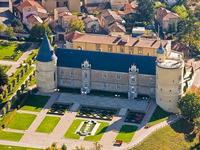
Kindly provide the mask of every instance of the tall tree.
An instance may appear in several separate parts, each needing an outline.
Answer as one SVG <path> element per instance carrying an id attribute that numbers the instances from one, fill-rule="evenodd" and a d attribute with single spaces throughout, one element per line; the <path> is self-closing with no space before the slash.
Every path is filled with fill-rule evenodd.
<path id="1" fill-rule="evenodd" d="M 79 19 L 72 19 L 69 24 L 69 30 L 72 31 L 76 31 L 83 32 L 85 28 L 85 25 L 83 21 Z"/>
<path id="2" fill-rule="evenodd" d="M 154 17 L 154 8 L 152 0 L 138 0 L 138 5 L 136 13 L 137 13 L 137 17 L 138 21 L 150 23 L 153 21 Z"/>
<path id="3" fill-rule="evenodd" d="M 178 103 L 178 106 L 180 110 L 182 115 L 186 117 L 190 120 L 192 120 L 196 118 L 200 117 L 200 96 L 196 95 L 198 94 L 192 93 L 188 93 L 183 97 L 182 98 Z"/>
<path id="4" fill-rule="evenodd" d="M 46 32 L 48 36 L 49 35 L 51 34 L 51 31 L 48 25 L 42 24 L 37 24 L 33 27 L 32 28 L 30 32 L 30 38 L 34 40 L 41 40 L 41 38 L 43 38 Z"/>

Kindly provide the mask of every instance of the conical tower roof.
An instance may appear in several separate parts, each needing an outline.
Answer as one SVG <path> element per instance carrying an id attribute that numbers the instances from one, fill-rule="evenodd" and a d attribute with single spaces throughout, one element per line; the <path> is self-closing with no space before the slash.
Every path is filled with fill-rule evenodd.
<path id="1" fill-rule="evenodd" d="M 165 49 L 162 44 L 162 42 L 160 42 L 160 45 L 158 49 L 157 48 L 157 53 L 160 54 L 164 54 L 165 53 Z"/>
<path id="2" fill-rule="evenodd" d="M 40 48 L 38 54 L 36 58 L 37 61 L 43 62 L 47 62 L 52 61 L 53 57 L 52 59 L 53 54 L 51 45 L 48 38 L 46 34 L 45 35 L 40 46 Z"/>

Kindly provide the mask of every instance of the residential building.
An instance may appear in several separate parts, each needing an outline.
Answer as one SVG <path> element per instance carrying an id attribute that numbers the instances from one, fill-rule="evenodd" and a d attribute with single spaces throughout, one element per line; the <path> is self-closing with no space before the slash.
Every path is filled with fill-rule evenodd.
<path id="1" fill-rule="evenodd" d="M 53 13 L 55 11 L 53 10 L 59 7 L 68 7 L 68 9 L 72 12 L 80 12 L 80 0 L 42 0 L 42 4 L 49 13 Z"/>
<path id="2" fill-rule="evenodd" d="M 126 30 L 124 26 L 125 21 L 119 16 L 116 12 L 109 9 L 105 10 L 103 10 L 99 16 L 99 19 L 101 27 L 106 31 L 111 34 L 114 34 L 121 35 L 125 34 Z"/>
<path id="3" fill-rule="evenodd" d="M 155 18 L 156 20 L 160 25 L 164 31 L 170 32 L 177 31 L 178 22 L 180 21 L 180 16 L 179 18 L 178 14 L 172 12 L 162 7 L 158 9 L 157 9 Z"/>
<path id="4" fill-rule="evenodd" d="M 30 30 L 34 25 L 43 23 L 44 20 L 48 18 L 48 14 L 45 8 L 37 2 L 34 0 L 26 0 L 21 3 L 18 3 L 20 4 L 14 6 L 15 9 L 14 14 L 21 19 L 24 24 L 27 25 L 27 26 Z"/>
<path id="5" fill-rule="evenodd" d="M 88 33 L 99 33 L 101 31 L 100 22 L 99 24 L 99 19 L 93 15 L 87 15 L 87 16 L 83 18 L 83 20 L 85 24 L 85 31 Z"/>
<path id="6" fill-rule="evenodd" d="M 65 35 L 65 39 L 69 45 L 68 48 L 84 50 L 89 50 L 106 52 L 110 52 L 127 54 L 140 55 L 151 56 L 155 56 L 157 55 L 156 50 L 159 48 L 160 44 L 160 40 L 155 38 L 151 39 L 147 38 L 135 38 L 128 35 L 122 36 L 117 36 L 103 35 L 95 34 L 77 33 L 76 31 L 76 34 L 69 34 L 75 36 L 71 36 Z M 164 48 L 165 48 L 167 53 L 171 53 L 171 41 L 163 40 L 162 39 L 162 44 Z"/>

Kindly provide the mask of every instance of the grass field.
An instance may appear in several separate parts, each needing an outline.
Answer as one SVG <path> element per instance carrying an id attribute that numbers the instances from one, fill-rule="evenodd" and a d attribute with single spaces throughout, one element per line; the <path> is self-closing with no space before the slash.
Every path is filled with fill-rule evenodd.
<path id="1" fill-rule="evenodd" d="M 167 120 L 170 115 L 171 114 L 165 111 L 159 107 L 157 107 L 152 116 L 148 124 L 150 126 L 152 126 L 159 123 L 164 121 Z"/>
<path id="2" fill-rule="evenodd" d="M 158 130 L 145 139 L 141 144 L 132 149 L 133 150 L 189 150 L 192 145 L 193 147 L 196 142 L 197 144 L 197 136 L 196 138 L 193 134 L 189 134 L 192 132 L 193 128 L 191 124 L 184 120 L 181 120 L 170 126 L 168 126 Z"/>
<path id="3" fill-rule="evenodd" d="M 82 121 L 83 121 L 85 120 L 77 119 L 73 121 L 73 122 L 67 131 L 64 136 L 65 136 L 65 138 L 79 139 L 81 137 L 79 135 L 75 133 L 77 129 L 78 128 Z"/>
<path id="4" fill-rule="evenodd" d="M 32 148 L 22 147 L 14 146 L 4 145 L 0 145 L 0 150 L 41 150 L 39 149 Z"/>
<path id="5" fill-rule="evenodd" d="M 19 141 L 23 135 L 24 134 L 11 132 L 0 131 L 0 139 L 3 140 L 15 141 Z M 0 149 L 2 150 L 1 147 Z"/>
<path id="6" fill-rule="evenodd" d="M 46 116 L 42 122 L 37 129 L 36 132 L 38 132 L 51 133 L 60 120 L 60 118 L 58 117 Z"/>
<path id="7" fill-rule="evenodd" d="M 22 113 L 16 113 L 15 117 L 11 121 L 8 126 L 8 128 L 23 130 L 27 130 L 34 120 L 36 116 L 37 115 Z"/>
<path id="8" fill-rule="evenodd" d="M 95 134 L 96 135 L 90 136 L 86 136 L 84 139 L 84 140 L 97 142 L 100 141 L 107 128 L 109 125 L 107 122 L 98 122 L 101 123 Z"/>
<path id="9" fill-rule="evenodd" d="M 22 107 L 21 110 L 25 110 L 37 112 L 40 112 L 45 105 L 48 101 L 49 97 L 47 96 L 35 95 L 31 95 L 29 96 L 28 96 L 26 100 L 25 101 L 25 102 Z"/>
<path id="10" fill-rule="evenodd" d="M 116 140 L 121 140 L 126 143 L 132 142 L 131 141 L 132 139 L 136 130 L 137 130 L 137 126 L 131 125 L 123 125 L 118 134 L 116 138 Z"/>

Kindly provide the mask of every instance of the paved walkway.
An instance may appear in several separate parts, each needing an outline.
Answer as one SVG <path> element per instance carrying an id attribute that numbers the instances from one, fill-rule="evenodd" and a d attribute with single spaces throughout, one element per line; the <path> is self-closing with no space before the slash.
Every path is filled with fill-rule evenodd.
<path id="1" fill-rule="evenodd" d="M 66 132 L 73 121 L 76 117 L 76 112 L 80 105 L 78 102 L 74 103 L 70 110 L 60 117 L 61 118 L 59 122 L 55 128 L 52 133 L 48 134 L 35 132 L 38 127 L 47 114 L 48 109 L 56 100 L 60 98 L 60 93 L 56 93 L 52 94 L 47 94 L 51 97 L 46 105 L 42 111 L 36 114 L 37 116 L 28 130 L 24 131 L 20 131 L 11 129 L 5 129 L 5 131 L 10 131 L 20 133 L 24 133 L 24 135 L 20 141 L 18 142 L 6 141 L 0 140 L 0 144 L 7 145 L 27 147 L 40 148 L 45 148 L 52 144 L 53 142 L 57 142 L 59 145 L 66 144 L 68 149 L 71 150 L 75 148 L 77 146 L 82 146 L 86 147 L 86 150 L 90 150 L 93 146 L 93 142 L 88 141 L 84 141 L 83 139 L 78 140 L 72 139 L 65 139 L 64 136 L 65 132 Z M 163 122 L 152 127 L 148 129 L 144 129 L 144 125 L 147 123 L 151 116 L 157 105 L 153 100 L 147 108 L 147 114 L 139 127 L 139 129 L 135 134 L 133 138 L 131 143 L 127 144 L 124 144 L 120 147 L 114 147 L 113 144 L 114 141 L 123 124 L 128 124 L 123 122 L 125 117 L 124 115 L 120 116 L 114 116 L 112 120 L 112 121 L 109 122 L 110 126 L 107 129 L 105 133 L 99 143 L 103 145 L 103 146 L 102 150 L 116 150 L 120 149 L 120 150 L 124 149 L 124 150 L 132 147 L 139 143 L 152 133 L 160 128 L 172 123 L 177 120 L 178 117 L 171 118 L 169 122 Z M 31 113 L 33 112 L 25 111 L 18 111 L 21 112 Z M 126 110 L 123 108 L 121 108 L 121 110 Z M 37 93 L 40 94 L 42 93 Z"/>
<path id="2" fill-rule="evenodd" d="M 145 112 L 149 104 L 144 100 L 132 100 L 116 98 L 111 97 L 93 96 L 77 94 L 66 93 L 62 93 L 57 101 L 57 102 L 66 103 L 78 103 L 81 105 L 89 106 L 110 108 L 114 108 L 118 109 L 125 108 L 132 110 Z"/>
<path id="3" fill-rule="evenodd" d="M 20 65 L 20 64 L 24 63 L 22 62 L 28 58 L 28 57 L 36 47 L 37 46 L 33 43 L 28 49 L 27 51 L 23 53 L 21 57 L 16 61 L 10 61 L 4 60 L 0 60 L 0 64 L 3 65 L 11 66 L 11 67 L 7 72 L 6 74 L 9 76 L 11 76 L 16 70 Z"/>

